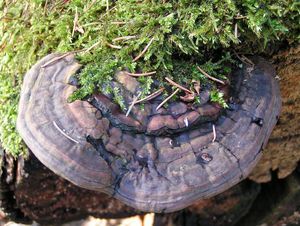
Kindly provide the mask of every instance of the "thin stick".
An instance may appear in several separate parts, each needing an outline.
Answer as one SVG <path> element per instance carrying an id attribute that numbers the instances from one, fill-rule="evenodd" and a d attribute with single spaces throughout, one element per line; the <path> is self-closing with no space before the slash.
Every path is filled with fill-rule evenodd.
<path id="1" fill-rule="evenodd" d="M 64 58 L 69 55 L 73 53 L 79 52 L 81 51 L 72 51 L 68 52 L 60 56 L 56 57 L 42 65 L 41 68 L 44 68 L 52 64 L 53 63 L 54 63 L 59 60 Z"/>
<path id="2" fill-rule="evenodd" d="M 86 12 L 95 4 L 97 0 L 93 0 L 84 10 L 84 12 Z"/>
<path id="3" fill-rule="evenodd" d="M 138 95 L 134 97 L 132 102 L 126 114 L 126 117 L 128 117 L 128 116 L 131 111 L 133 107 L 136 103 L 138 99 L 141 95 L 141 93 L 138 94 Z"/>
<path id="4" fill-rule="evenodd" d="M 212 142 L 215 142 L 216 138 L 216 131 L 214 123 L 212 126 L 213 130 L 213 138 Z"/>
<path id="5" fill-rule="evenodd" d="M 57 61 L 64 58 L 65 57 L 71 54 L 76 53 L 84 52 L 85 53 L 89 52 L 90 50 L 94 48 L 102 42 L 100 41 L 98 41 L 98 42 L 94 44 L 90 47 L 86 49 L 76 50 L 68 52 L 60 56 L 56 57 L 42 65 L 41 68 L 44 68 Z"/>
<path id="6" fill-rule="evenodd" d="M 250 60 L 250 59 L 243 55 L 242 56 L 242 57 L 246 62 L 252 66 L 256 65 Z"/>
<path id="7" fill-rule="evenodd" d="M 197 65 L 198 70 L 208 78 L 212 80 L 221 84 L 225 85 L 225 82 L 216 78 L 213 77 L 208 74 L 202 69 L 198 66 Z"/>
<path id="8" fill-rule="evenodd" d="M 90 50 L 94 48 L 102 42 L 100 41 L 97 42 L 85 50 L 84 49 L 84 53 L 86 53 L 90 51 Z"/>
<path id="9" fill-rule="evenodd" d="M 164 88 L 160 88 L 160 89 L 149 95 L 141 99 L 136 101 L 135 104 L 142 103 L 142 102 L 151 100 L 158 96 L 163 92 Z"/>
<path id="10" fill-rule="evenodd" d="M 100 44 L 100 41 L 94 44 L 90 47 L 88 49 L 84 49 L 72 51 L 66 53 L 60 56 L 56 57 L 42 65 L 41 68 L 44 68 L 61 59 L 62 59 L 67 56 L 74 53 L 78 53 L 82 52 L 86 53 L 88 52 L 99 44 Z"/>
<path id="11" fill-rule="evenodd" d="M 82 25 L 82 27 L 87 27 L 88 26 L 101 24 L 101 22 L 90 22 L 92 23 L 87 23 Z"/>
<path id="12" fill-rule="evenodd" d="M 177 88 L 170 96 L 165 99 L 162 103 L 157 106 L 156 111 L 161 107 L 169 100 L 178 92 L 179 92 L 180 89 Z"/>
<path id="13" fill-rule="evenodd" d="M 247 16 L 239 15 L 234 18 L 236 19 L 242 19 L 247 18 Z"/>
<path id="14" fill-rule="evenodd" d="M 235 24 L 235 32 L 234 32 L 236 40 L 238 37 L 238 27 L 236 22 Z"/>
<path id="15" fill-rule="evenodd" d="M 124 37 L 119 37 L 112 40 L 112 42 L 120 41 L 124 40 L 128 40 L 136 38 L 138 36 L 122 36 Z"/>
<path id="16" fill-rule="evenodd" d="M 139 73 L 135 73 L 125 72 L 126 74 L 134 77 L 149 76 L 157 73 L 155 72 L 157 71 L 153 71 L 151 72 Z"/>
<path id="17" fill-rule="evenodd" d="M 45 1 L 44 10 L 44 15 L 46 13 L 48 4 L 48 0 Z"/>
<path id="18" fill-rule="evenodd" d="M 107 43 L 108 46 L 114 49 L 122 49 L 122 47 L 117 45 L 112 45 L 114 44 Z"/>
<path id="19" fill-rule="evenodd" d="M 164 78 L 172 85 L 182 90 L 191 94 L 193 93 L 193 92 L 182 86 L 178 84 L 169 78 L 167 77 Z"/>
<path id="20" fill-rule="evenodd" d="M 136 57 L 135 57 L 133 61 L 135 62 L 143 56 L 146 52 L 150 46 L 154 39 L 154 38 L 153 36 L 147 45 L 141 53 Z"/>
<path id="21" fill-rule="evenodd" d="M 75 32 L 78 21 L 78 15 L 77 6 L 75 9 L 75 14 L 73 22 L 73 27 L 71 37 L 73 37 Z"/>
<path id="22" fill-rule="evenodd" d="M 234 53 L 238 59 L 242 62 L 251 66 L 254 67 L 255 64 L 249 59 L 243 55 L 242 56 L 241 58 L 238 54 L 238 52 L 237 54 L 235 50 Z"/>
<path id="23" fill-rule="evenodd" d="M 0 52 L 6 47 L 6 43 L 3 43 L 0 47 Z"/>
<path id="24" fill-rule="evenodd" d="M 109 0 L 106 0 L 106 11 L 110 10 L 109 9 Z"/>
<path id="25" fill-rule="evenodd" d="M 113 21 L 115 22 L 111 22 L 111 24 L 118 25 L 123 25 L 127 24 L 127 22 L 117 21 Z"/>
<path id="26" fill-rule="evenodd" d="M 58 131 L 67 138 L 72 141 L 78 144 L 79 144 L 79 142 L 68 135 L 57 125 L 55 121 L 53 121 L 53 124 Z"/>
<path id="27" fill-rule="evenodd" d="M 244 61 L 245 60 L 241 58 L 236 51 L 233 51 L 237 58 L 244 63 L 248 64 L 248 63 Z"/>

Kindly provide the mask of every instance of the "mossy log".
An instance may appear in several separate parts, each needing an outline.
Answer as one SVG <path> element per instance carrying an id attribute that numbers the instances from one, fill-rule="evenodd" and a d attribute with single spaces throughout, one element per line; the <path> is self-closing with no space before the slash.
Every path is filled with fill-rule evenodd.
<path id="1" fill-rule="evenodd" d="M 294 214 L 300 204 L 300 190 L 299 173 L 295 170 L 300 157 L 299 128 L 300 123 L 299 104 L 300 99 L 299 86 L 299 69 L 300 47 L 281 53 L 275 59 L 283 101 L 283 108 L 279 122 L 272 134 L 271 138 L 258 165 L 250 176 L 251 180 L 258 182 L 269 182 L 261 185 L 247 180 L 215 197 L 200 201 L 181 211 L 170 214 L 164 214 L 156 215 L 155 224 L 160 225 L 168 224 L 173 225 L 200 225 L 200 221 L 206 225 L 245 225 L 250 226 L 265 223 L 272 225 L 284 223 L 293 218 Z M 45 224 L 58 224 L 77 219 L 81 219 L 89 215 L 105 218 L 120 218 L 143 213 L 127 206 L 107 195 L 94 191 L 90 191 L 74 186 L 69 182 L 57 176 L 41 164 L 33 155 L 29 155 L 27 161 L 20 157 L 17 161 L 8 156 L 3 152 L 1 156 L 2 169 L 1 174 L 1 207 L 3 212 L 1 216 L 21 222 L 28 222 L 33 220 Z M 261 205 L 268 202 L 268 205 Z"/>

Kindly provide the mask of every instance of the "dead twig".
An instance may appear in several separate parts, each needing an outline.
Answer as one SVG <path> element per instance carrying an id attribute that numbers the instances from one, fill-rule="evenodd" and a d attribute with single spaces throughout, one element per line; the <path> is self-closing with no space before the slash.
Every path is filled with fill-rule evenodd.
<path id="1" fill-rule="evenodd" d="M 48 4 L 48 0 L 46 0 L 44 6 L 44 13 L 45 15 L 47 10 Z"/>
<path id="2" fill-rule="evenodd" d="M 72 37 L 74 36 L 75 32 L 76 31 L 81 32 L 79 33 L 84 34 L 84 30 L 79 24 L 79 19 L 77 7 L 75 9 L 75 14 L 73 22 L 73 28 L 71 36 Z"/>
<path id="3" fill-rule="evenodd" d="M 101 41 L 98 42 L 94 44 L 90 47 L 86 49 L 77 50 L 68 52 L 64 54 L 54 58 L 42 65 L 41 68 L 44 68 L 54 63 L 59 60 L 64 58 L 71 54 L 79 53 L 82 52 L 86 53 L 90 51 L 90 50 L 94 48 L 101 43 L 99 42 Z"/>
<path id="4" fill-rule="evenodd" d="M 225 82 L 216 78 L 211 76 L 198 66 L 197 65 L 198 70 L 204 75 L 208 78 L 212 80 L 221 84 L 225 85 Z"/>
<path id="5" fill-rule="evenodd" d="M 248 65 L 253 66 L 255 65 L 250 59 L 243 55 L 240 56 L 236 51 L 233 51 L 237 58 L 244 63 Z"/>
<path id="6" fill-rule="evenodd" d="M 243 55 L 242 54 L 242 58 L 245 59 L 243 60 L 252 66 L 253 68 L 255 65 L 250 59 Z"/>
<path id="7" fill-rule="evenodd" d="M 235 51 L 233 51 L 237 58 L 238 58 L 242 63 L 249 64 L 243 60 L 242 57 L 240 57 L 238 53 Z"/>
<path id="8" fill-rule="evenodd" d="M 57 57 L 56 57 L 42 65 L 41 68 L 44 68 L 54 63 L 59 60 L 64 58 L 69 55 L 75 53 L 80 52 L 80 49 L 78 52 L 78 50 L 76 51 L 71 51 Z"/>
<path id="9" fill-rule="evenodd" d="M 128 75 L 135 77 L 148 76 L 155 74 L 156 74 L 156 71 L 141 73 L 131 73 L 126 71 L 125 73 Z"/>
<path id="10" fill-rule="evenodd" d="M 247 18 L 247 16 L 239 15 L 238 15 L 234 18 L 237 19 L 242 19 Z"/>
<path id="11" fill-rule="evenodd" d="M 77 6 L 75 9 L 75 14 L 73 22 L 73 27 L 71 37 L 73 37 L 75 32 L 78 20 L 78 15 Z"/>
<path id="12" fill-rule="evenodd" d="M 101 19 L 105 17 L 107 15 L 112 11 L 116 9 L 116 6 L 113 7 L 109 9 L 106 9 L 106 12 L 100 16 L 99 21 L 101 21 Z"/>
<path id="13" fill-rule="evenodd" d="M 179 89 L 178 87 L 175 91 L 162 102 L 157 106 L 156 111 L 161 107 L 169 100 L 181 90 Z"/>
<path id="14" fill-rule="evenodd" d="M 146 52 L 150 46 L 153 41 L 154 41 L 154 37 L 153 36 L 142 52 L 132 60 L 135 62 L 143 56 Z"/>
<path id="15" fill-rule="evenodd" d="M 163 92 L 164 88 L 160 88 L 160 89 L 149 95 L 141 99 L 136 101 L 135 104 L 141 103 L 147 101 L 151 100 L 158 96 Z"/>
<path id="16" fill-rule="evenodd" d="M 56 123 L 57 122 L 53 121 L 53 124 L 58 131 L 67 138 L 72 141 L 76 143 L 77 144 L 81 143 L 79 142 L 65 133 Z"/>
<path id="17" fill-rule="evenodd" d="M 127 22 L 117 21 L 113 21 L 115 22 L 111 22 L 111 24 L 118 25 L 123 25 L 127 24 Z"/>
<path id="18" fill-rule="evenodd" d="M 0 52 L 6 47 L 6 43 L 3 43 L 0 47 Z"/>
<path id="19" fill-rule="evenodd" d="M 97 42 L 88 48 L 82 51 L 84 51 L 84 53 L 90 52 L 89 51 L 94 48 L 102 42 L 100 41 Z"/>
<path id="20" fill-rule="evenodd" d="M 134 39 L 138 36 L 122 36 L 124 37 L 119 37 L 112 40 L 112 42 L 114 42 L 126 40 Z"/>
<path id="21" fill-rule="evenodd" d="M 171 78 L 165 77 L 166 80 L 172 85 L 182 90 L 191 94 L 193 94 L 193 92 L 182 86 L 170 79 Z"/>
<path id="22" fill-rule="evenodd" d="M 107 44 L 110 48 L 117 49 L 122 49 L 122 46 L 115 45 L 108 43 Z"/>
<path id="23" fill-rule="evenodd" d="M 84 10 L 85 13 L 95 4 L 97 0 L 93 0 Z"/>
<path id="24" fill-rule="evenodd" d="M 109 11 L 109 0 L 106 0 L 106 11 Z"/>
<path id="25" fill-rule="evenodd" d="M 86 27 L 90 26 L 97 25 L 101 24 L 101 22 L 90 22 L 92 23 L 87 23 L 82 25 L 82 27 Z"/>
<path id="26" fill-rule="evenodd" d="M 128 116 L 131 111 L 133 107 L 136 103 L 138 99 L 141 95 L 141 93 L 138 94 L 138 95 L 134 97 L 132 103 L 131 101 L 131 105 L 130 105 L 126 114 L 126 117 L 128 117 Z"/>

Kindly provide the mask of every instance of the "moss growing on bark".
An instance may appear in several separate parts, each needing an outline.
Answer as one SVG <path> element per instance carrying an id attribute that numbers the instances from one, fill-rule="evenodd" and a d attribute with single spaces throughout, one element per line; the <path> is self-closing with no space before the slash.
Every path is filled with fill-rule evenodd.
<path id="1" fill-rule="evenodd" d="M 78 53 L 78 58 L 85 67 L 79 76 L 81 87 L 72 98 L 82 98 L 102 88 L 112 77 L 115 71 L 125 68 L 132 72 L 146 72 L 157 71 L 154 76 L 140 79 L 145 89 L 143 96 L 150 92 L 150 85 L 154 77 L 164 83 L 166 75 L 179 83 L 187 86 L 195 79 L 205 81 L 206 77 L 196 69 L 198 65 L 216 77 L 223 78 L 229 71 L 225 64 L 233 58 L 232 51 L 247 53 L 260 53 L 264 51 L 275 43 L 282 42 L 294 43 L 299 41 L 299 29 L 300 9 L 299 2 L 290 0 L 273 1 L 269 0 L 256 1 L 252 0 L 235 1 L 230 0 L 194 1 L 180 0 L 168 1 L 124 0 L 120 1 L 92 0 L 83 1 L 77 0 L 58 0 L 54 1 L 38 0 L 18 1 L 6 0 L 0 0 L 0 130 L 1 142 L 6 149 L 16 156 L 25 150 L 15 128 L 18 101 L 23 75 L 38 59 L 51 52 L 64 52 L 76 50 L 85 50 Z M 183 65 L 190 65 L 185 69 Z M 213 97 L 220 97 L 217 93 Z M 222 61 L 222 57 L 227 59 Z"/>

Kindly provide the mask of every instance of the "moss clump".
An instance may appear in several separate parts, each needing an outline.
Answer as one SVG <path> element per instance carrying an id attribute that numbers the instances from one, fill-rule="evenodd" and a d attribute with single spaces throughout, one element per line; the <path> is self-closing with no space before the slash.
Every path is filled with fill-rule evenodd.
<path id="1" fill-rule="evenodd" d="M 225 66 L 232 57 L 230 53 L 233 49 L 247 53 L 262 52 L 276 42 L 288 41 L 290 43 L 299 42 L 299 31 L 300 7 L 298 1 L 286 0 L 277 1 L 265 0 L 260 1 L 248 0 L 239 1 L 227 0 L 197 1 L 185 0 L 167 1 L 125 0 L 119 1 L 89 0 L 85 1 L 75 0 L 70 1 L 60 0 L 53 1 L 37 0 L 22 1 L 0 0 L 0 125 L 0 135 L 3 146 L 16 156 L 25 150 L 21 144 L 21 140 L 16 133 L 15 126 L 19 93 L 24 73 L 41 57 L 51 52 L 63 52 L 75 50 L 86 50 L 79 53 L 78 58 L 85 66 L 80 75 L 80 83 L 82 87 L 72 98 L 83 98 L 98 89 L 102 90 L 104 84 L 110 80 L 116 70 L 127 68 L 132 72 L 143 72 L 156 71 L 155 78 L 163 82 L 166 75 L 181 84 L 191 84 L 191 79 L 205 80 L 204 76 L 195 69 L 199 65 L 213 75 L 220 78 L 230 72 Z M 145 77 L 140 79 L 144 87 L 144 95 L 150 92 L 152 77 Z M 146 49 L 138 60 L 133 60 Z M 109 90 L 117 94 L 118 90 Z M 116 95 L 116 101 L 121 102 Z"/>

